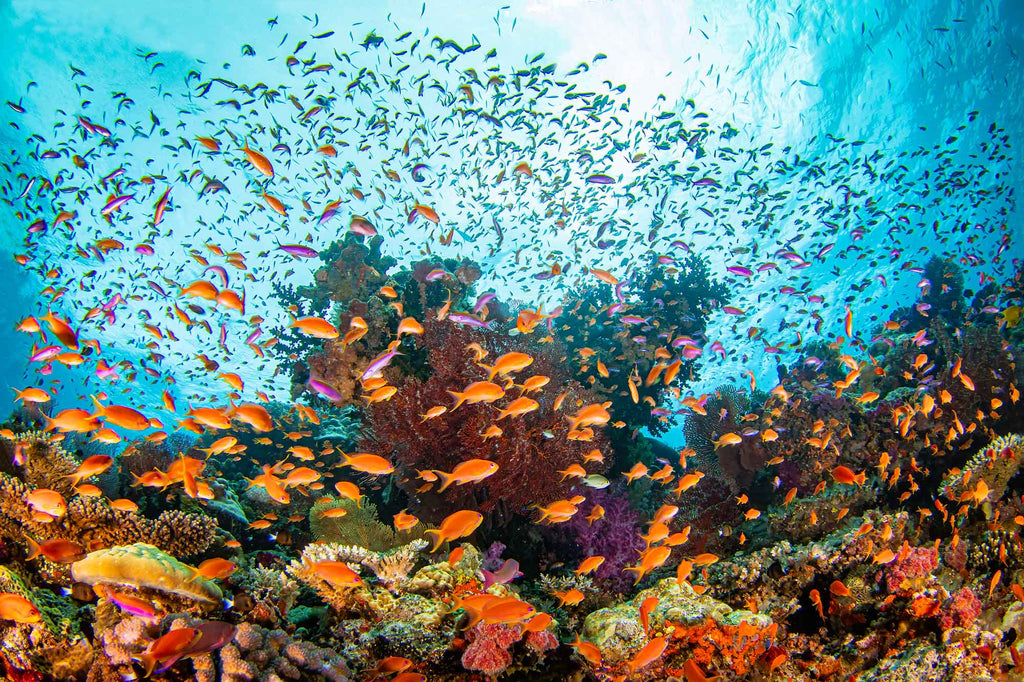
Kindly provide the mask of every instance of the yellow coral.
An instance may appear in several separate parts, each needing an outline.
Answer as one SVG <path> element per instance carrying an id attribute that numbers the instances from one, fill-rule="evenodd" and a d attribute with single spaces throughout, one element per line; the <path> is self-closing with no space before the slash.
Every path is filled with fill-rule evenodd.
<path id="1" fill-rule="evenodd" d="M 188 567 L 154 546 L 142 542 L 131 545 L 92 552 L 83 559 L 73 564 L 71 570 L 73 580 L 91 585 L 102 584 L 126 585 L 142 589 L 152 589 L 211 605 L 218 605 L 222 598 L 222 592 L 216 584 L 203 578 L 194 578 Z"/>

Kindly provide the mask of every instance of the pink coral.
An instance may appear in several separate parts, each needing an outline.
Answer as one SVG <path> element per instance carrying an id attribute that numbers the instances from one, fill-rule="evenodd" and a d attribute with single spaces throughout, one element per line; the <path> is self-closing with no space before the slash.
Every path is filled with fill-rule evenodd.
<path id="1" fill-rule="evenodd" d="M 912 549 L 902 558 L 889 565 L 885 573 L 886 584 L 889 592 L 912 591 L 918 591 L 923 578 L 927 577 L 938 565 L 938 552 L 933 548 L 916 547 Z"/>
<path id="2" fill-rule="evenodd" d="M 543 630 L 538 632 L 531 632 L 527 635 L 526 642 L 528 647 L 537 652 L 542 652 L 554 649 L 558 647 L 558 641 L 554 634 L 547 630 Z"/>
<path id="3" fill-rule="evenodd" d="M 964 586 L 944 604 L 940 622 L 943 630 L 947 630 L 953 627 L 969 627 L 981 612 L 982 608 L 982 603 L 969 587 Z"/>
<path id="4" fill-rule="evenodd" d="M 462 657 L 462 664 L 465 669 L 479 671 L 489 675 L 496 675 L 504 671 L 512 663 L 512 656 L 508 651 L 497 646 L 493 640 L 479 639 L 469 645 Z"/>
<path id="5" fill-rule="evenodd" d="M 479 671 L 489 675 L 495 675 L 505 670 L 512 663 L 512 656 L 508 649 L 514 644 L 521 639 L 523 631 L 520 625 L 490 624 L 478 624 L 469 633 L 470 643 L 462 657 L 462 665 L 468 670 Z"/>

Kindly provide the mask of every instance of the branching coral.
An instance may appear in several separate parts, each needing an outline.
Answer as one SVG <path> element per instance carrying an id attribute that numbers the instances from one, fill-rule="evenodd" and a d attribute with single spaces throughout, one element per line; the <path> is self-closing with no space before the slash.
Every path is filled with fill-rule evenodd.
<path id="1" fill-rule="evenodd" d="M 1008 483 L 1018 472 L 1024 461 L 1024 437 L 1016 433 L 996 439 L 987 447 L 976 453 L 964 466 L 961 472 L 947 477 L 940 487 L 940 491 L 951 500 L 974 499 L 969 496 L 979 490 L 979 481 L 984 484 L 984 490 L 976 496 L 985 495 L 979 500 L 973 500 L 981 504 L 991 513 L 992 506 L 1004 496 Z"/>
<path id="2" fill-rule="evenodd" d="M 324 679 L 333 682 L 348 682 L 351 678 L 346 662 L 333 651 L 296 639 L 281 629 L 270 630 L 247 622 L 237 624 L 229 642 L 215 651 L 195 656 L 188 660 L 175 663 L 171 671 L 189 672 L 192 679 L 202 682 L 248 682 L 255 679 L 274 680 Z M 130 679 L 136 676 L 132 666 L 133 657 L 139 655 L 149 642 L 172 629 L 201 626 L 201 621 L 187 614 L 172 614 L 161 618 L 147 618 L 134 616 L 112 623 L 98 633 L 102 647 L 89 673 L 89 680 L 104 680 Z"/>
<path id="3" fill-rule="evenodd" d="M 310 544 L 305 547 L 300 558 L 290 563 L 288 569 L 290 573 L 303 581 L 316 587 L 323 581 L 315 572 L 310 570 L 310 564 L 322 561 L 343 562 L 360 565 L 372 571 L 379 582 L 390 589 L 405 581 L 421 552 L 429 544 L 425 540 L 417 539 L 405 545 L 384 551 L 375 551 L 361 546 L 317 543 Z"/>

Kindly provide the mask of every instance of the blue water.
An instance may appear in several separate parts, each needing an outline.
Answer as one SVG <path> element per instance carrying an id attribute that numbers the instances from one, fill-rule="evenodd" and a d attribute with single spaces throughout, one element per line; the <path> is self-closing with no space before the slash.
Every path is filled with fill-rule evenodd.
<path id="1" fill-rule="evenodd" d="M 278 241 L 325 248 L 345 226 L 339 219 L 318 227 L 315 217 L 326 200 L 357 184 L 352 168 L 366 174 L 399 151 L 401 119 L 421 114 L 430 124 L 418 133 L 431 151 L 429 178 L 419 186 L 407 181 L 378 208 L 385 253 L 410 263 L 429 245 L 434 254 L 473 258 L 485 264 L 479 292 L 492 288 L 503 297 L 553 307 L 589 266 L 608 269 L 623 279 L 678 240 L 709 259 L 715 275 L 729 277 L 726 266 L 757 266 L 789 248 L 811 266 L 728 278 L 740 319 L 716 311 L 706 341 L 722 340 L 727 358 L 704 354 L 703 381 L 687 388 L 696 395 L 727 380 L 771 382 L 797 337 L 840 335 L 847 305 L 854 311 L 854 332 L 867 336 L 893 305 L 915 294 L 928 256 L 973 257 L 965 266 L 969 288 L 984 274 L 999 278 L 1019 251 L 1020 227 L 1013 193 L 1022 172 L 1012 153 L 1022 120 L 1020 57 L 1024 7 L 1014 2 L 875 2 L 827 8 L 815 3 L 559 2 L 490 4 L 393 2 L 326 8 L 320 3 L 181 3 L 176 9 L 110 2 L 12 2 L 0 8 L 2 98 L 25 107 L 23 115 L 4 107 L 3 259 L 31 251 L 33 262 L 3 278 L 4 383 L 20 388 L 39 381 L 28 335 L 11 331 L 18 319 L 53 309 L 76 321 L 120 291 L 126 300 L 112 321 L 82 322 L 81 335 L 98 340 L 108 361 L 129 360 L 138 368 L 150 355 L 142 322 L 159 318 L 179 340 L 161 339 L 155 378 L 140 372 L 133 389 L 142 405 L 169 385 L 182 397 L 210 397 L 210 379 L 194 359 L 198 353 L 216 354 L 224 370 L 242 374 L 248 398 L 257 390 L 284 397 L 289 382 L 273 354 L 258 362 L 240 342 L 253 328 L 238 316 L 213 314 L 210 333 L 165 319 L 169 306 L 145 282 L 186 284 L 203 276 L 204 267 L 187 254 L 207 243 L 246 254 L 251 280 L 232 270 L 233 283 L 244 284 L 247 316 L 263 316 L 264 339 L 289 319 L 268 287 L 273 276 L 308 284 L 315 268 L 274 251 Z M 292 211 L 282 220 L 258 201 L 257 175 L 223 160 L 170 152 L 181 140 L 228 129 L 240 137 L 263 133 L 292 117 L 281 140 L 299 145 L 296 111 L 284 96 L 275 103 L 215 104 L 239 96 L 217 88 L 200 98 L 197 87 L 211 78 L 273 86 L 305 98 L 309 83 L 321 94 L 333 88 L 344 129 L 366 134 L 374 110 L 398 127 L 362 149 L 342 146 L 330 165 L 346 174 L 329 192 L 303 165 L 313 156 L 277 158 L 288 185 L 275 190 Z M 543 144 L 525 127 L 506 126 L 498 133 L 484 125 L 452 145 L 463 119 L 453 98 L 470 68 L 504 74 L 548 64 L 557 83 L 521 110 L 556 119 L 570 103 L 553 94 L 566 84 L 609 97 L 601 112 L 543 130 Z M 170 177 L 172 209 L 152 236 L 149 225 L 160 182 L 107 222 L 99 215 L 107 193 L 19 196 L 30 179 L 62 177 L 65 186 L 89 186 L 119 167 L 133 178 L 148 173 Z M 585 184 L 582 171 L 567 177 L 555 202 L 573 200 L 565 229 L 552 223 L 547 185 L 586 148 L 609 150 L 588 168 L 617 178 L 608 188 Z M 532 163 L 539 177 L 514 197 L 491 184 L 466 197 L 466 185 L 481 168 L 490 177 L 522 160 Z M 98 388 L 92 360 L 74 369 L 54 369 L 56 403 L 63 408 Z M 407 226 L 404 216 L 415 196 L 425 196 L 457 233 L 448 247 L 425 220 Z M 659 149 L 656 132 L 672 119 L 691 132 L 706 129 L 701 158 L 685 145 Z M 73 233 L 53 229 L 25 249 L 26 227 L 39 215 L 51 222 L 59 207 L 78 211 Z M 309 41 L 302 56 L 343 67 L 347 75 L 290 73 L 284 59 L 301 39 Z M 353 75 L 363 68 L 398 79 L 403 89 L 357 88 L 342 96 Z M 122 141 L 110 151 L 76 128 L 76 115 L 113 128 Z M 435 35 L 480 48 L 447 65 L 451 48 L 422 62 Z M 971 187 L 955 188 L 935 202 L 937 169 L 962 168 Z M 202 180 L 185 182 L 192 161 L 205 175 L 223 180 L 231 192 L 197 199 Z M 112 236 L 129 246 L 100 260 L 72 252 Z M 989 161 L 979 147 L 990 139 L 990 124 L 1006 130 L 1005 156 Z M 757 185 L 774 198 L 766 214 L 750 220 L 756 198 L 735 192 Z M 69 142 L 94 152 L 88 170 L 76 169 L 61 148 Z M 576 264 L 569 276 L 545 283 L 531 278 L 556 262 Z M 488 157 L 480 140 L 491 134 L 511 145 L 500 158 Z M 441 87 L 415 98 L 408 80 L 424 74 Z M 824 299 L 810 306 L 778 291 L 787 285 Z M 596 248 L 595 230 L 610 219 L 612 246 Z M 802 160 L 820 171 L 819 183 L 793 171 Z M 714 177 L 730 191 L 692 187 L 700 177 Z M 895 158 L 903 166 L 901 183 L 883 170 Z M 145 239 L 157 253 L 144 258 L 130 248 Z M 30 158 L 51 146 L 63 151 L 60 159 Z M 227 325 L 227 353 L 217 350 L 220 323 Z M 299 201 L 319 197 L 302 223 Z M 370 32 L 385 39 L 380 46 L 359 47 Z M 418 38 L 420 54 L 394 56 Z M 49 285 L 61 291 L 56 301 L 38 293 Z M 504 239 L 498 248 L 492 222 L 503 225 Z M 1010 251 L 993 260 L 1004 235 Z"/>

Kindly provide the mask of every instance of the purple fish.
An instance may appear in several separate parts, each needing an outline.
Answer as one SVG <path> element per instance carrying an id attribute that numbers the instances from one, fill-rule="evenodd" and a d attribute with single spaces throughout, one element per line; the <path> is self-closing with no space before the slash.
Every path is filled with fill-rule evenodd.
<path id="1" fill-rule="evenodd" d="M 711 351 L 720 355 L 721 359 L 725 360 L 726 354 L 724 346 L 720 341 L 714 341 L 710 346 Z"/>
<path id="2" fill-rule="evenodd" d="M 318 251 L 309 247 L 298 245 L 283 245 L 279 244 L 278 248 L 284 251 L 293 257 L 302 258 L 313 258 L 319 255 Z"/>
<path id="3" fill-rule="evenodd" d="M 327 399 L 333 401 L 342 401 L 342 395 L 332 387 L 311 377 L 308 382 L 309 387 Z"/>
<path id="4" fill-rule="evenodd" d="M 101 306 L 101 309 L 106 312 L 108 312 L 118 305 L 124 303 L 124 299 L 122 297 L 120 292 L 113 297 L 106 303 Z"/>
<path id="5" fill-rule="evenodd" d="M 692 360 L 697 358 L 701 356 L 703 352 L 701 348 L 693 345 L 685 345 L 681 353 L 682 357 L 687 360 Z"/>
<path id="6" fill-rule="evenodd" d="M 126 600 L 119 593 L 104 589 L 103 596 L 118 607 L 123 611 L 132 615 L 148 618 L 154 617 L 157 612 L 155 607 L 147 603 L 141 605 L 141 600 L 135 599 L 130 602 Z"/>
<path id="7" fill-rule="evenodd" d="M 136 252 L 142 255 L 149 256 L 154 255 L 155 251 L 152 246 L 144 244 L 140 244 L 135 247 Z"/>
<path id="8" fill-rule="evenodd" d="M 324 211 L 318 221 L 319 224 L 323 224 L 338 214 L 335 209 L 330 209 L 325 211 Z"/>
<path id="9" fill-rule="evenodd" d="M 211 270 L 220 276 L 222 284 L 222 288 L 228 287 L 228 275 L 226 270 L 223 266 L 215 265 L 207 267 L 204 271 L 204 275 Z"/>
<path id="10" fill-rule="evenodd" d="M 769 271 L 774 269 L 779 270 L 778 265 L 774 262 L 767 262 L 762 264 L 757 268 L 757 272 L 762 272 Z"/>
<path id="11" fill-rule="evenodd" d="M 690 337 L 686 336 L 680 336 L 672 341 L 670 345 L 673 349 L 683 345 L 696 345 L 696 340 Z"/>
<path id="12" fill-rule="evenodd" d="M 428 166 L 424 164 L 416 164 L 411 170 L 411 176 L 415 182 L 422 182 L 424 179 L 422 172 L 425 170 L 429 170 Z"/>
<path id="13" fill-rule="evenodd" d="M 434 269 L 427 273 L 424 281 L 431 282 L 441 279 L 448 273 L 443 269 Z"/>
<path id="14" fill-rule="evenodd" d="M 165 291 L 160 285 L 150 279 L 147 283 L 150 289 L 154 290 L 155 292 L 164 297 L 167 297 L 167 293 Z"/>
<path id="15" fill-rule="evenodd" d="M 601 249 L 605 249 L 612 246 L 616 243 L 611 240 L 601 240 L 596 243 L 597 248 Z"/>
<path id="16" fill-rule="evenodd" d="M 473 313 L 477 314 L 492 300 L 496 299 L 496 293 L 490 292 L 480 296 L 476 302 L 473 308 Z"/>
<path id="17" fill-rule="evenodd" d="M 485 590 L 494 584 L 502 585 L 506 584 L 523 575 L 519 570 L 519 563 L 513 559 L 507 559 L 498 570 L 493 572 L 483 569 L 482 572 L 485 578 Z"/>
<path id="18" fill-rule="evenodd" d="M 26 230 L 30 233 L 38 233 L 45 232 L 47 228 L 46 222 L 41 219 L 38 219 L 31 224 Z"/>
<path id="19" fill-rule="evenodd" d="M 101 210 L 101 214 L 106 216 L 117 210 L 129 201 L 135 197 L 134 193 L 129 195 L 123 195 L 112 198 Z"/>
<path id="20" fill-rule="evenodd" d="M 586 178 L 586 182 L 591 184 L 604 185 L 609 185 L 615 183 L 615 179 L 609 176 L 601 174 L 594 174 Z"/>
<path id="21" fill-rule="evenodd" d="M 62 352 L 62 348 L 59 346 L 47 346 L 35 352 L 29 359 L 32 362 L 45 362 L 55 357 Z"/>
<path id="22" fill-rule="evenodd" d="M 731 306 L 723 306 L 721 310 L 727 314 L 739 316 L 746 314 L 744 310 Z"/>
<path id="23" fill-rule="evenodd" d="M 533 275 L 533 279 L 537 280 L 542 281 L 550 280 L 556 276 L 553 272 L 549 271 L 538 273 Z"/>
<path id="24" fill-rule="evenodd" d="M 485 322 L 471 315 L 460 313 L 452 313 L 448 315 L 448 319 L 456 323 L 471 327 L 480 328 L 490 328 L 490 322 Z"/>
<path id="25" fill-rule="evenodd" d="M 607 309 L 607 313 L 609 317 L 621 311 L 625 304 L 621 302 L 616 303 L 611 305 Z"/>
<path id="26" fill-rule="evenodd" d="M 619 318 L 623 323 L 630 324 L 644 324 L 648 322 L 649 318 L 643 318 L 635 316 L 629 315 L 624 315 Z"/>
<path id="27" fill-rule="evenodd" d="M 702 187 L 706 186 L 710 186 L 719 187 L 719 183 L 715 180 L 711 178 L 703 178 L 693 182 L 693 186 Z"/>
<path id="28" fill-rule="evenodd" d="M 396 350 L 389 350 L 377 356 L 370 364 L 361 376 L 361 380 L 365 381 L 380 374 L 389 364 L 394 357 L 402 354 Z"/>
<path id="29" fill-rule="evenodd" d="M 749 268 L 741 266 L 728 266 L 726 269 L 729 273 L 748 278 L 752 276 L 753 272 Z"/>

